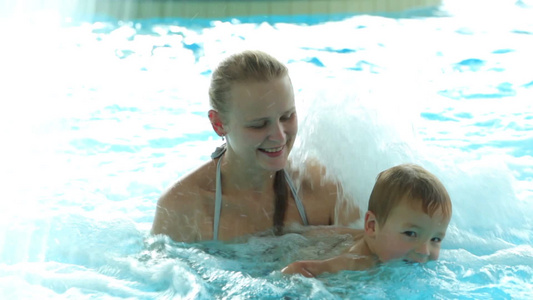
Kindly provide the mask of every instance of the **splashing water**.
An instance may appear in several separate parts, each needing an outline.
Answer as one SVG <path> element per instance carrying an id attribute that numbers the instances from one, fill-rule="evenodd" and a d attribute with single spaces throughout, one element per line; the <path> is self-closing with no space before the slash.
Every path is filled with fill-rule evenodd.
<path id="1" fill-rule="evenodd" d="M 105 20 L 64 24 L 55 16 L 42 13 L 0 19 L 3 46 L 0 52 L 2 86 L 0 93 L 4 109 L 0 112 L 3 197 L 0 213 L 0 290 L 5 299 L 46 298 L 86 299 L 225 298 L 388 299 L 392 298 L 527 299 L 533 297 L 533 221 L 533 110 L 532 45 L 533 23 L 531 3 L 499 1 L 444 1 L 440 7 L 412 15 L 350 15 L 335 21 L 300 24 L 294 22 L 252 23 L 236 20 L 213 21 L 204 27 L 192 24 L 193 20 L 147 20 L 129 23 Z M 328 174 L 336 178 L 363 209 L 377 174 L 390 166 L 407 161 L 421 164 L 442 179 L 452 198 L 454 211 L 439 261 L 420 266 L 389 265 L 365 272 L 343 272 L 314 279 L 282 275 L 279 270 L 293 260 L 331 257 L 345 248 L 347 241 L 343 235 L 306 238 L 296 233 L 278 237 L 254 237 L 243 244 L 202 243 L 184 244 L 149 235 L 157 198 L 171 183 L 206 160 L 220 142 L 209 127 L 207 89 L 210 71 L 226 53 L 252 47 L 270 52 L 288 65 L 296 93 L 300 126 L 299 138 L 291 155 L 296 161 L 315 155 L 328 166 Z"/>

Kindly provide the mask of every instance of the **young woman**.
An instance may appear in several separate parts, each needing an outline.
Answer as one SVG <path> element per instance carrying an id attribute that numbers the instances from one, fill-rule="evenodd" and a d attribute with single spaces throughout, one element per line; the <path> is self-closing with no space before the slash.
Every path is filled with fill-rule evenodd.
<path id="1" fill-rule="evenodd" d="M 208 240 L 228 240 L 273 229 L 276 234 L 282 233 L 284 225 L 295 223 L 306 225 L 346 225 L 359 219 L 359 210 L 349 200 L 344 198 L 338 185 L 325 179 L 325 169 L 316 162 L 304 162 L 305 166 L 294 166 L 290 169 L 288 158 L 298 131 L 298 124 L 293 89 L 287 67 L 271 56 L 261 51 L 245 51 L 226 58 L 213 72 L 209 93 L 212 108 L 208 114 L 213 130 L 227 142 L 214 152 L 211 160 L 178 181 L 159 198 L 152 230 L 152 234 L 164 234 L 176 241 L 189 242 Z"/>

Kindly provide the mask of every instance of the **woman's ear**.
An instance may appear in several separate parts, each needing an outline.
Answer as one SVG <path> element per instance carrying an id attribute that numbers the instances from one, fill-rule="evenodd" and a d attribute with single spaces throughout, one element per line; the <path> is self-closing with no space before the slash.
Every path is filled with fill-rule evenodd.
<path id="1" fill-rule="evenodd" d="M 365 215 L 364 225 L 365 235 L 372 237 L 375 235 L 377 228 L 377 220 L 373 212 L 369 211 L 367 211 Z"/>
<path id="2" fill-rule="evenodd" d="M 215 110 L 209 110 L 208 115 L 209 118 L 214 131 L 220 136 L 222 136 L 222 137 L 226 135 L 226 131 L 224 129 L 223 123 L 222 123 L 219 112 L 218 112 Z"/>

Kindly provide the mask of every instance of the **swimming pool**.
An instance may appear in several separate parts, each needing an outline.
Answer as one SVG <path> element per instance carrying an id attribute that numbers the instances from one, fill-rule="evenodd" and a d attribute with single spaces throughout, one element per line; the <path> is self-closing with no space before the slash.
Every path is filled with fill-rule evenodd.
<path id="1" fill-rule="evenodd" d="M 0 52 L 2 109 L 0 113 L 3 198 L 0 213 L 0 293 L 4 299 L 166 299 L 174 298 L 303 299 L 529 299 L 533 297 L 533 75 L 533 42 L 533 3 L 526 1 L 445 1 L 437 8 L 402 16 L 358 15 L 324 23 L 275 22 L 250 23 L 234 20 L 205 22 L 202 26 L 184 19 L 150 20 L 135 22 L 59 22 L 53 14 L 41 13 L 17 19 L 1 19 L 3 46 Z M 324 160 L 363 207 L 378 171 L 405 160 L 420 163 L 440 177 L 452 195 L 454 213 L 439 261 L 422 266 L 388 266 L 365 272 L 344 272 L 315 279 L 282 276 L 278 270 L 294 259 L 326 257 L 338 251 L 345 241 L 342 235 L 309 240 L 295 234 L 276 238 L 256 237 L 244 244 L 182 244 L 148 236 L 158 196 L 168 185 L 206 159 L 220 140 L 213 134 L 206 117 L 208 104 L 206 92 L 210 71 L 226 53 L 245 48 L 260 48 L 288 63 L 296 92 L 300 122 L 300 137 L 293 154 L 295 160 L 311 154 Z"/>

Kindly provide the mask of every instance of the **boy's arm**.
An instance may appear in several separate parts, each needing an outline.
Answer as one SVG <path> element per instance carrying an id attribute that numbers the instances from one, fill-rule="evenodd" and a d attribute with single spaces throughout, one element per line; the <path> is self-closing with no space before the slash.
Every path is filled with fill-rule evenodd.
<path id="1" fill-rule="evenodd" d="M 356 256 L 349 254 L 345 254 L 325 260 L 323 260 L 295 261 L 280 271 L 285 274 L 300 274 L 306 277 L 315 277 L 324 273 L 336 273 L 343 270 L 362 270 L 370 267 L 371 266 L 368 261 L 368 257 Z"/>
<path id="2" fill-rule="evenodd" d="M 357 229 L 349 227 L 340 227 L 332 225 L 312 225 L 309 226 L 294 228 L 289 227 L 285 228 L 285 233 L 297 233 L 302 235 L 306 237 L 317 237 L 335 235 L 351 235 L 353 239 L 359 238 L 363 233 L 363 229 Z"/>
<path id="3" fill-rule="evenodd" d="M 287 274 L 300 274 L 306 277 L 315 277 L 323 273 L 328 272 L 329 267 L 326 261 L 312 260 L 307 261 L 297 261 L 290 264 L 286 267 L 281 270 L 282 273 Z"/>

